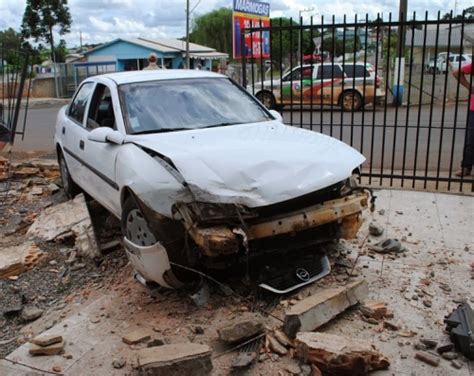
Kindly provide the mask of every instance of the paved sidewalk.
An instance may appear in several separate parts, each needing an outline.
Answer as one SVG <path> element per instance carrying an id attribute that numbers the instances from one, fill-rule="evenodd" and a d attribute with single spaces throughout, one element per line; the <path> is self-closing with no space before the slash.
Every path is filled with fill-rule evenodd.
<path id="1" fill-rule="evenodd" d="M 352 309 L 342 314 L 320 330 L 358 338 L 370 338 L 376 348 L 388 357 L 391 363 L 389 370 L 372 373 L 376 375 L 405 375 L 415 376 L 468 375 L 474 373 L 474 362 L 463 361 L 461 370 L 454 369 L 449 360 L 441 359 L 439 367 L 433 367 L 414 359 L 415 350 L 413 346 L 422 337 L 436 340 L 440 344 L 450 343 L 444 329 L 443 318 L 455 308 L 459 299 L 466 299 L 474 306 L 474 281 L 471 277 L 470 263 L 474 261 L 474 197 L 410 191 L 379 190 L 375 213 L 367 214 L 358 240 L 346 243 L 349 260 L 357 261 L 357 273 L 369 281 L 370 299 L 385 302 L 394 314 L 392 321 L 403 330 L 417 332 L 412 338 L 401 337 L 399 331 L 384 330 L 378 333 L 377 327 L 360 320 L 358 309 Z M 204 334 L 196 337 L 195 341 L 209 344 L 215 353 L 223 352 L 216 340 L 215 328 L 229 319 L 229 308 L 224 304 L 201 308 L 191 307 L 176 293 L 162 295 L 152 301 L 130 277 L 108 290 L 106 294 L 96 300 L 67 312 L 66 318 L 45 332 L 66 337 L 66 354 L 72 355 L 72 360 L 60 356 L 32 357 L 28 355 L 29 343 L 22 345 L 6 358 L 24 365 L 51 372 L 53 366 L 59 366 L 66 375 L 112 374 L 117 375 L 134 375 L 138 372 L 130 366 L 136 362 L 137 347 L 125 345 L 120 339 L 124 333 L 138 326 L 158 330 L 174 343 L 189 341 L 189 325 L 199 324 L 206 328 Z M 384 237 L 399 238 L 408 249 L 402 257 L 368 253 L 367 248 L 379 239 L 366 236 L 369 222 L 374 219 L 385 227 Z M 297 361 L 285 356 L 277 361 L 258 362 L 248 371 L 249 375 L 276 374 L 283 369 L 282 365 Z M 34 375 L 42 373 L 2 359 L 0 366 L 0 375 Z M 229 363 L 235 353 L 214 359 L 214 376 L 230 373 Z M 317 284 L 301 290 L 306 295 L 323 287 L 345 283 L 332 274 Z M 43 331 L 46 323 L 53 319 L 47 316 L 25 329 L 35 335 Z M 122 370 L 113 369 L 111 361 L 120 357 L 127 359 L 127 364 Z M 284 311 L 279 305 L 273 313 L 280 317 Z M 422 301 L 430 298 L 432 305 L 428 308 Z M 420 289 L 424 291 L 418 299 L 412 299 Z"/>

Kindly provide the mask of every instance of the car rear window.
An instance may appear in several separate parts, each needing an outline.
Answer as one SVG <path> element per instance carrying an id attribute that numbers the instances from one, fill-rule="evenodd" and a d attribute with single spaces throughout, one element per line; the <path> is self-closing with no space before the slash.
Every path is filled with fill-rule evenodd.
<path id="1" fill-rule="evenodd" d="M 370 74 L 366 68 L 362 65 L 344 65 L 344 71 L 346 74 L 348 78 L 352 78 L 356 77 L 357 78 L 364 77 L 368 77 L 371 75 Z"/>
<path id="2" fill-rule="evenodd" d="M 318 70 L 317 79 L 328 79 L 339 78 L 343 77 L 343 73 L 341 67 L 338 65 L 327 64 L 329 65 L 321 65 Z"/>

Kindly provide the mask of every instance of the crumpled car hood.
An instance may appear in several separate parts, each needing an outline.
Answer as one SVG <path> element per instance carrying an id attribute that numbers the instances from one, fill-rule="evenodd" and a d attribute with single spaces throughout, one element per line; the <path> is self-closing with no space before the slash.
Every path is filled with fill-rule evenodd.
<path id="1" fill-rule="evenodd" d="M 169 158 L 187 183 L 197 201 L 220 203 L 237 203 L 252 207 L 265 206 L 300 196 L 332 185 L 349 177 L 354 169 L 365 161 L 365 157 L 351 147 L 331 137 L 311 131 L 284 125 L 277 121 L 266 122 L 184 131 L 132 136 L 127 136 L 126 141 L 155 151 Z"/>

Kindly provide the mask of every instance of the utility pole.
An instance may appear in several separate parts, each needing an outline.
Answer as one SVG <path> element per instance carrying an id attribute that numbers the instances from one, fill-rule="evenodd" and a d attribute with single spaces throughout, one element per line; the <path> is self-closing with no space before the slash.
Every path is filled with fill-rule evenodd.
<path id="1" fill-rule="evenodd" d="M 302 62 L 300 61 L 301 53 L 301 48 L 302 42 L 301 38 L 302 34 L 302 29 L 299 30 L 298 35 L 298 45 L 297 60 L 301 66 Z M 311 8 L 305 8 L 301 10 L 299 10 L 299 21 L 298 21 L 301 28 L 302 24 L 302 13 L 310 12 L 314 10 L 314 7 L 309 7 Z"/>
<path id="2" fill-rule="evenodd" d="M 405 25 L 407 17 L 407 0 L 400 0 L 399 9 L 399 24 L 398 28 L 397 55 L 395 66 L 393 86 L 393 103 L 396 107 L 402 105 L 403 101 L 404 83 L 405 57 L 405 47 L 406 25 Z M 411 32 L 415 32 L 414 30 Z"/>
<path id="3" fill-rule="evenodd" d="M 190 0 L 186 0 L 186 69 L 190 69 L 190 64 L 189 45 L 189 29 L 190 9 Z"/>

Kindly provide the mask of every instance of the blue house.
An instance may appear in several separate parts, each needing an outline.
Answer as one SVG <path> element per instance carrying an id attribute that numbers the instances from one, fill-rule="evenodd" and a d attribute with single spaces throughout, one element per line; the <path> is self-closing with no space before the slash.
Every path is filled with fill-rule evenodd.
<path id="1" fill-rule="evenodd" d="M 155 53 L 158 58 L 158 64 L 169 69 L 178 69 L 184 67 L 185 62 L 186 42 L 179 40 L 166 38 L 154 39 L 140 38 L 119 38 L 104 44 L 84 53 L 84 55 L 87 61 L 76 65 L 78 67 L 80 65 L 86 68 L 101 66 L 101 73 L 112 71 L 118 71 L 139 70 L 147 65 L 147 59 L 150 53 Z M 199 66 L 203 69 L 211 69 L 213 59 L 228 59 L 228 54 L 218 52 L 214 49 L 193 43 L 189 44 L 191 68 Z"/>

